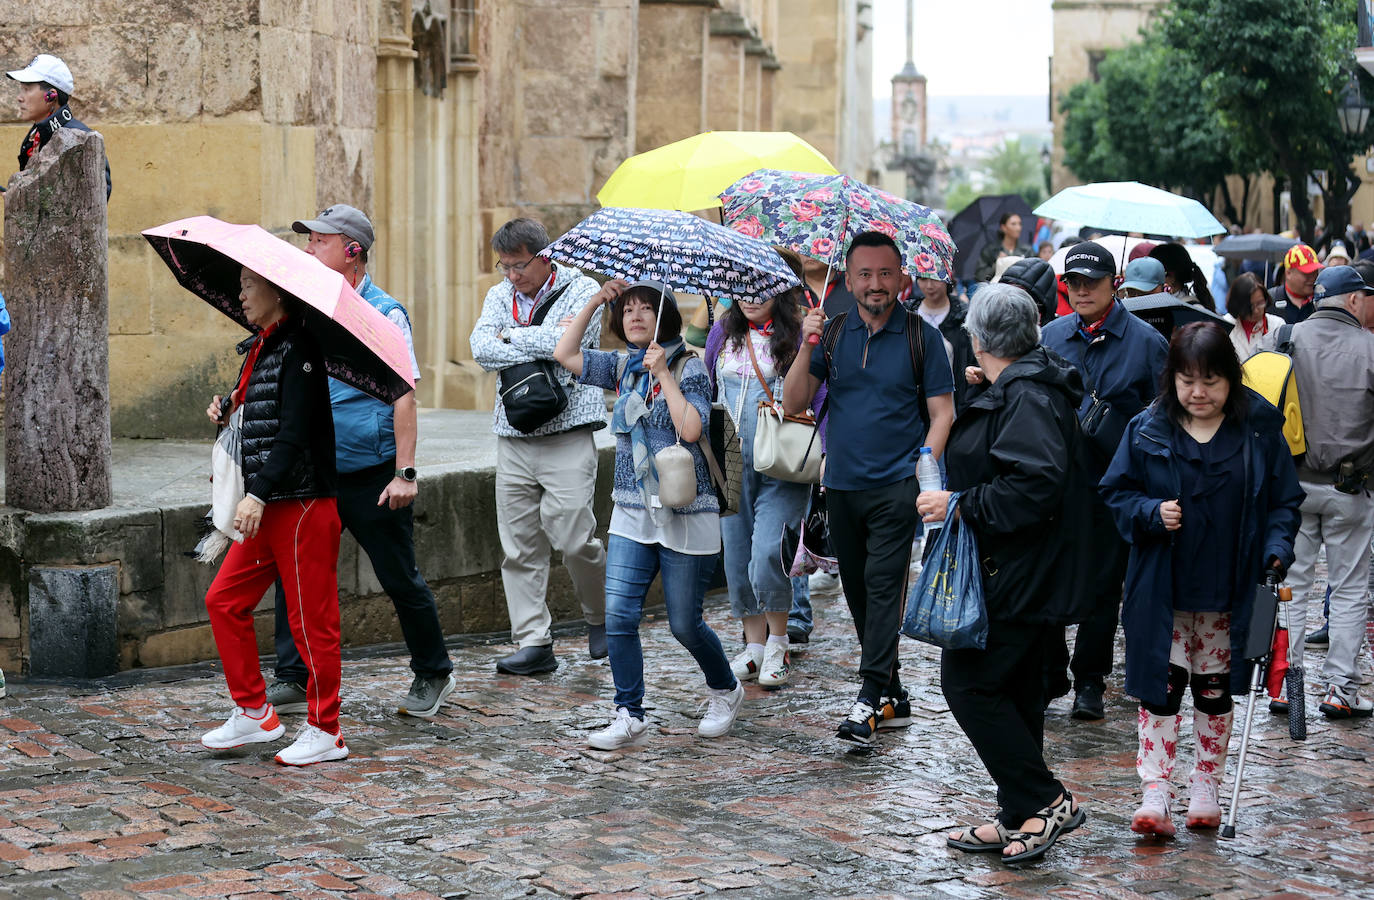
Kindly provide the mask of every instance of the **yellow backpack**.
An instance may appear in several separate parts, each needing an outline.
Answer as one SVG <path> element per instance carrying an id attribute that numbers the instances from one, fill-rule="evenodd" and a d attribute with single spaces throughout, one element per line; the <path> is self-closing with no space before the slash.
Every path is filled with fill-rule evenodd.
<path id="1" fill-rule="evenodd" d="M 1293 456 L 1299 456 L 1307 452 L 1299 398 L 1293 367 L 1291 335 L 1292 324 L 1285 324 L 1277 333 L 1276 350 L 1259 351 L 1243 363 L 1244 384 L 1260 394 L 1278 409 L 1285 419 L 1282 431 Z"/>

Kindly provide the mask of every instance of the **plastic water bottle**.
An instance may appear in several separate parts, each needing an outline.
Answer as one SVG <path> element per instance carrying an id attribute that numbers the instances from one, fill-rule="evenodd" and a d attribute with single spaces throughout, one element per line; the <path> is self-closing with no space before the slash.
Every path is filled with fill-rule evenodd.
<path id="1" fill-rule="evenodd" d="M 922 492 L 929 491 L 941 491 L 944 487 L 938 463 L 934 458 L 932 448 L 926 446 L 920 448 L 916 472 L 919 487 Z M 930 533 L 942 527 L 944 522 L 924 523 L 925 532 Z"/>

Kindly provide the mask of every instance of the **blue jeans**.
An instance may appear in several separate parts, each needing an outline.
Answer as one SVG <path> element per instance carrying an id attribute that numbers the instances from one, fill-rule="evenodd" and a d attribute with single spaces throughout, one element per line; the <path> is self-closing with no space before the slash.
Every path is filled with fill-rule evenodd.
<path id="1" fill-rule="evenodd" d="M 767 398 L 757 378 L 751 372 L 745 383 L 733 372 L 724 372 L 719 383 L 721 399 L 737 417 L 737 429 L 741 443 L 743 468 L 739 511 L 721 520 L 724 565 L 733 616 L 740 618 L 791 610 L 794 591 L 780 557 L 781 541 L 784 527 L 801 525 L 809 495 L 809 486 L 761 475 L 753 468 L 753 448 L 758 418 L 758 402 Z"/>
<path id="2" fill-rule="evenodd" d="M 702 618 L 704 591 L 714 569 L 715 557 L 683 554 L 657 545 L 642 544 L 613 534 L 608 537 L 606 565 L 606 626 L 609 657 L 615 689 L 615 704 L 641 720 L 644 716 L 643 700 L 645 691 L 642 646 L 638 632 L 646 593 L 656 574 L 662 572 L 661 582 L 673 637 L 694 656 L 711 689 L 732 690 L 737 683 L 718 637 Z"/>
<path id="3" fill-rule="evenodd" d="M 798 629 L 809 638 L 813 630 L 813 615 L 809 592 L 809 582 L 807 576 L 798 576 L 791 578 L 792 590 L 792 602 L 788 620 L 789 630 Z"/>

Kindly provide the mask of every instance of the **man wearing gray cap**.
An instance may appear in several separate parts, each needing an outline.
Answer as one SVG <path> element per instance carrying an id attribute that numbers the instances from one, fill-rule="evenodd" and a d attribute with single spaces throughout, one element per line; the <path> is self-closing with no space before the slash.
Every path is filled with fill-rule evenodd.
<path id="1" fill-rule="evenodd" d="M 6 72 L 9 78 L 21 84 L 18 100 L 20 119 L 33 124 L 22 142 L 18 158 L 20 171 L 24 170 L 30 161 L 51 139 L 58 130 L 66 127 L 85 132 L 92 130 L 74 116 L 67 104 L 74 89 L 74 81 L 70 70 L 62 60 L 49 54 L 40 54 L 25 68 Z M 108 201 L 111 191 L 110 168 L 106 159 L 105 168 Z"/>
<path id="2" fill-rule="evenodd" d="M 415 675 L 410 689 L 399 705 L 400 713 L 423 717 L 432 716 L 456 685 L 433 595 L 419 571 L 415 558 L 412 505 L 417 493 L 415 451 L 417 432 L 416 396 L 412 390 L 390 406 L 331 377 L 330 392 L 335 430 L 339 517 L 344 528 L 353 534 L 370 561 L 378 580 L 395 607 Z M 344 277 L 359 295 L 395 323 L 405 337 L 415 381 L 419 380 L 409 319 L 403 306 L 375 284 L 366 272 L 367 259 L 375 237 L 369 218 L 352 206 L 337 204 L 324 209 L 314 220 L 294 221 L 292 230 L 309 235 L 305 251 Z M 306 670 L 289 631 L 282 590 L 278 583 L 276 626 L 276 681 L 268 690 L 268 699 L 280 714 L 305 710 Z"/>

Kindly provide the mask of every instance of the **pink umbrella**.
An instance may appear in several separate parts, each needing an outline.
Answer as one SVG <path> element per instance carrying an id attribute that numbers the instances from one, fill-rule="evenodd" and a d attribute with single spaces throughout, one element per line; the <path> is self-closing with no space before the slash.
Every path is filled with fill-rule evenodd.
<path id="1" fill-rule="evenodd" d="M 197 216 L 168 223 L 142 232 L 182 285 L 248 329 L 238 297 L 241 267 L 249 268 L 304 304 L 306 326 L 321 343 L 328 374 L 390 404 L 414 388 L 408 348 L 399 328 L 355 292 L 344 277 L 301 250 L 255 225 L 235 225 L 207 216 Z"/>

